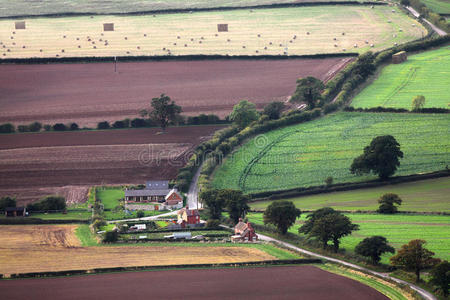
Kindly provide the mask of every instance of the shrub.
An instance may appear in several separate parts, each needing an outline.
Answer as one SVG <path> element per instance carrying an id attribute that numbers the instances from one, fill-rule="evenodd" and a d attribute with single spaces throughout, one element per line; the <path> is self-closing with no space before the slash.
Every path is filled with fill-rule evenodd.
<path id="1" fill-rule="evenodd" d="M 218 228 L 220 224 L 220 220 L 216 219 L 209 219 L 208 221 L 207 219 L 206 226 L 208 228 Z"/>
<path id="2" fill-rule="evenodd" d="M 29 130 L 28 126 L 26 125 L 18 125 L 17 129 L 18 129 L 19 132 L 28 132 Z"/>
<path id="3" fill-rule="evenodd" d="M 62 210 L 66 209 L 66 202 L 64 197 L 59 196 L 55 196 L 51 195 L 53 196 L 47 196 L 41 199 L 39 202 L 35 203 L 31 203 L 27 205 L 27 209 L 30 211 L 51 211 Z"/>
<path id="4" fill-rule="evenodd" d="M 325 179 L 325 183 L 327 186 L 331 186 L 333 183 L 333 178 L 334 177 L 330 176 Z"/>
<path id="5" fill-rule="evenodd" d="M 119 234 L 117 230 L 111 230 L 113 231 L 109 231 L 105 232 L 105 233 L 103 237 L 103 243 L 112 243 L 117 241 L 118 239 Z"/>
<path id="6" fill-rule="evenodd" d="M 125 123 L 124 121 L 115 121 L 112 126 L 114 128 L 126 128 Z"/>
<path id="7" fill-rule="evenodd" d="M 52 126 L 48 124 L 45 124 L 43 127 L 45 131 L 51 131 L 52 130 Z"/>
<path id="8" fill-rule="evenodd" d="M 57 123 L 53 125 L 53 130 L 56 131 L 65 131 L 67 130 L 67 126 L 64 124 L 61 123 Z"/>
<path id="9" fill-rule="evenodd" d="M 99 122 L 97 125 L 97 129 L 101 130 L 108 129 L 110 128 L 110 124 L 106 121 L 102 121 L 104 122 Z"/>
<path id="10" fill-rule="evenodd" d="M 79 127 L 77 123 L 71 123 L 70 126 L 70 130 L 73 131 L 79 130 Z"/>
<path id="11" fill-rule="evenodd" d="M 136 216 L 137 214 L 137 218 L 143 218 L 145 215 L 144 211 L 140 210 L 138 210 Z"/>
<path id="12" fill-rule="evenodd" d="M 15 126 L 10 123 L 4 123 L 6 124 L 1 124 L 0 127 L 0 133 L 11 133 L 15 132 Z"/>
<path id="13" fill-rule="evenodd" d="M 147 125 L 146 121 L 144 119 L 140 118 L 136 118 L 132 120 L 131 121 L 131 127 L 135 128 L 146 127 Z"/>
<path id="14" fill-rule="evenodd" d="M 28 125 L 28 130 L 31 132 L 39 132 L 42 128 L 42 124 L 38 122 L 34 122 Z"/>
<path id="15" fill-rule="evenodd" d="M 12 197 L 6 196 L 1 198 L 0 199 L 0 211 L 5 209 L 7 207 L 16 207 L 16 199 Z"/>
<path id="16" fill-rule="evenodd" d="M 106 221 L 102 218 L 98 218 L 93 221 L 92 225 L 96 231 L 103 226 L 107 225 Z"/>

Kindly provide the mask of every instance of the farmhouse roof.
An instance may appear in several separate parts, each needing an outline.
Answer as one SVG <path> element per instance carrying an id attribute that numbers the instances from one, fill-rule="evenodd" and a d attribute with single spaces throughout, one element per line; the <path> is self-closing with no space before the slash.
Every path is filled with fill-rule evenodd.
<path id="1" fill-rule="evenodd" d="M 166 189 L 144 189 L 142 190 L 126 190 L 125 192 L 125 196 L 128 197 L 132 197 L 153 196 L 164 196 L 164 197 L 172 190 Z"/>
<path id="2" fill-rule="evenodd" d="M 159 181 L 147 181 L 146 184 L 146 189 L 155 190 L 159 190 L 168 189 L 169 182 L 166 180 L 161 180 Z"/>
<path id="3" fill-rule="evenodd" d="M 167 193 L 166 197 L 165 195 L 165 200 L 167 200 L 171 195 L 175 193 L 179 196 L 177 189 L 171 189 L 169 193 Z"/>
<path id="4" fill-rule="evenodd" d="M 239 219 L 239 221 L 236 225 L 235 227 L 235 231 L 242 232 L 243 232 L 247 229 L 248 225 L 241 220 L 243 219 Z"/>
<path id="5" fill-rule="evenodd" d="M 185 211 L 187 215 L 188 216 L 199 216 L 199 213 L 197 209 L 193 209 L 191 210 L 186 207 L 183 208 L 178 211 L 179 216 L 180 215 L 182 215 Z"/>

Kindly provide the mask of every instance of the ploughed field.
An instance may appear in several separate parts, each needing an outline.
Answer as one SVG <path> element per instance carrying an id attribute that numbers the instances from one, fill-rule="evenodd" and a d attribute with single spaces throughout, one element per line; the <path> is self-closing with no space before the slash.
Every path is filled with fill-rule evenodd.
<path id="1" fill-rule="evenodd" d="M 256 103 L 259 108 L 272 101 L 284 101 L 294 92 L 296 79 L 300 77 L 313 76 L 327 81 L 349 62 L 350 58 L 328 58 L 326 59 L 249 60 L 178 61 L 127 63 L 118 63 L 116 74 L 112 63 L 31 65 L 0 65 L 0 88 L 3 92 L 0 96 L 0 123 L 11 122 L 17 124 L 26 124 L 36 121 L 46 124 L 76 122 L 81 126 L 96 127 L 97 123 L 104 120 L 113 121 L 125 118 L 139 118 L 138 112 L 143 109 L 149 109 L 151 99 L 164 93 L 170 96 L 176 103 L 182 107 L 185 114 L 196 115 L 203 113 L 214 113 L 224 118 L 240 100 L 246 99 Z"/>
<path id="2" fill-rule="evenodd" d="M 250 140 L 229 156 L 214 174 L 212 185 L 216 188 L 226 188 L 239 189 L 247 193 L 254 193 L 275 190 L 284 190 L 299 187 L 323 185 L 326 178 L 332 176 L 335 183 L 344 182 L 355 182 L 377 179 L 374 175 L 357 176 L 350 173 L 349 169 L 353 159 L 362 154 L 364 149 L 375 137 L 388 134 L 394 136 L 399 143 L 404 156 L 395 175 L 404 175 L 444 170 L 450 161 L 450 154 L 448 150 L 450 146 L 450 116 L 446 114 L 350 113 L 341 112 L 302 124 L 287 127 L 260 135 Z"/>
<path id="3" fill-rule="evenodd" d="M 85 299 L 98 299 L 99 294 L 108 299 L 122 299 L 126 298 L 143 299 L 149 295 L 156 299 L 172 299 L 179 298 L 181 293 L 183 299 L 213 299 L 219 297 L 246 299 L 273 299 L 282 297 L 284 299 L 311 299 L 315 300 L 336 299 L 357 300 L 361 299 L 376 300 L 385 300 L 390 299 L 372 288 L 357 281 L 322 270 L 314 266 L 277 266 L 279 267 L 255 268 L 209 269 L 176 270 L 107 274 L 74 277 L 43 279 L 0 281 L 0 287 L 4 296 L 11 300 L 22 299 L 30 294 L 35 295 L 35 299 L 45 299 L 55 297 L 59 299 L 73 299 L 73 290 L 76 286 L 76 296 Z M 59 289 L 52 289 L 56 284 Z"/>
<path id="4" fill-rule="evenodd" d="M 87 270 L 97 268 L 102 268 L 126 266 L 149 266 L 187 264 L 216 263 L 271 260 L 275 258 L 261 250 L 249 247 L 239 247 L 235 246 L 225 247 L 218 246 L 211 247 L 197 246 L 175 247 L 171 244 L 167 246 L 103 246 L 83 247 L 75 234 L 76 229 L 78 225 L 32 225 L 12 226 L 0 226 L 0 274 L 72 270 Z"/>
<path id="5" fill-rule="evenodd" d="M 371 85 L 368 86 L 357 95 L 352 101 L 352 106 L 359 108 L 378 107 L 376 106 L 412 109 L 412 99 L 418 95 L 423 95 L 426 101 L 424 107 L 431 107 L 450 108 L 450 100 L 448 94 L 448 88 L 450 85 L 450 46 L 445 46 L 437 50 L 428 51 L 409 56 L 406 62 L 399 64 L 391 64 L 385 67 Z"/>
<path id="6" fill-rule="evenodd" d="M 47 132 L 41 133 L 0 135 L 0 196 L 11 195 L 16 195 L 19 201 L 24 202 L 35 200 L 41 196 L 55 193 L 65 195 L 75 192 L 77 201 L 84 199 L 87 188 L 76 187 L 105 184 L 142 184 L 145 180 L 170 179 L 175 177 L 178 169 L 187 162 L 191 150 L 200 143 L 210 138 L 212 134 L 223 126 L 191 126 L 168 128 L 165 134 L 159 134 L 160 128 L 119 130 L 66 132 Z"/>
<path id="7" fill-rule="evenodd" d="M 334 6 L 314 6 L 279 8 L 233 10 L 151 15 L 117 16 L 109 15 L 48 18 L 25 18 L 26 29 L 15 29 L 15 19 L 0 19 L 0 58 L 59 57 L 140 56 L 219 54 L 224 55 L 295 55 L 356 52 L 361 53 L 371 50 L 377 51 L 420 38 L 426 34 L 426 30 L 420 23 L 404 14 L 399 8 L 382 5 L 372 6 L 366 5 L 339 5 Z M 114 23 L 114 31 L 103 31 L 103 23 Z M 228 32 L 218 32 L 217 24 L 228 24 Z"/>

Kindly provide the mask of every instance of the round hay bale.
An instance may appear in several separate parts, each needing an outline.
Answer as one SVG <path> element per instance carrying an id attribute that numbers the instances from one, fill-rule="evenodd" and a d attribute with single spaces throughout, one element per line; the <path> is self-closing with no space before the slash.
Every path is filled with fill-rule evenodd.
<path id="1" fill-rule="evenodd" d="M 232 40 L 228 39 L 227 38 L 227 42 L 230 42 Z"/>
<path id="2" fill-rule="evenodd" d="M 215 36 L 217 37 L 218 35 L 216 32 Z"/>
<path id="3" fill-rule="evenodd" d="M 95 41 L 92 41 L 92 44 L 95 45 Z"/>
<path id="4" fill-rule="evenodd" d="M 374 44 L 371 44 L 370 47 L 374 47 Z"/>
<path id="5" fill-rule="evenodd" d="M 6 48 L 6 45 L 3 45 L 3 48 Z"/>
<path id="6" fill-rule="evenodd" d="M 256 49 L 255 53 L 259 53 L 258 49 L 257 51 Z"/>
<path id="7" fill-rule="evenodd" d="M 273 45 L 273 43 L 271 42 L 269 42 L 269 45 Z"/>
<path id="8" fill-rule="evenodd" d="M 79 37 L 77 37 L 76 40 L 79 40 Z"/>
<path id="9" fill-rule="evenodd" d="M 167 49 L 165 47 L 161 49 L 164 51 Z"/>
<path id="10" fill-rule="evenodd" d="M 126 54 L 130 54 L 130 52 L 128 51 L 126 51 Z"/>
<path id="11" fill-rule="evenodd" d="M 13 41 L 12 45 L 16 45 L 15 41 L 14 43 Z"/>
<path id="12" fill-rule="evenodd" d="M 341 50 L 345 52 L 347 50 L 344 48 Z"/>
<path id="13" fill-rule="evenodd" d="M 66 38 L 66 35 L 63 35 L 63 38 Z"/>
<path id="14" fill-rule="evenodd" d="M 99 41 L 103 41 L 100 37 Z"/>
<path id="15" fill-rule="evenodd" d="M 310 35 L 310 32 L 306 32 L 307 35 Z"/>
<path id="16" fill-rule="evenodd" d="M 14 37 L 12 36 L 9 38 L 14 39 Z"/>
<path id="17" fill-rule="evenodd" d="M 5 52 L 4 54 L 3 52 L 3 56 L 6 56 Z"/>
<path id="18" fill-rule="evenodd" d="M 12 34 L 15 34 L 15 31 L 13 31 Z"/>
<path id="19" fill-rule="evenodd" d="M 137 46 L 138 51 L 140 48 L 140 46 Z"/>
<path id="20" fill-rule="evenodd" d="M 284 53 L 284 55 L 287 55 L 288 54 L 285 50 Z"/>
<path id="21" fill-rule="evenodd" d="M 365 43 L 368 44 L 369 43 L 366 39 Z"/>
<path id="22" fill-rule="evenodd" d="M 398 36 L 395 34 L 393 34 L 394 39 L 396 37 Z"/>
<path id="23" fill-rule="evenodd" d="M 26 47 L 27 46 L 23 45 L 22 48 L 25 49 Z"/>
<path id="24" fill-rule="evenodd" d="M 43 52 L 43 49 L 38 50 L 41 52 Z"/>
<path id="25" fill-rule="evenodd" d="M 257 37 L 261 37 L 261 34 L 258 34 Z"/>
<path id="26" fill-rule="evenodd" d="M 246 48 L 245 44 L 244 46 L 243 44 L 242 48 Z"/>
<path id="27" fill-rule="evenodd" d="M 204 40 L 204 37 L 202 35 L 201 39 Z"/>
<path id="28" fill-rule="evenodd" d="M 189 45 L 185 44 L 184 43 L 184 47 L 187 47 Z"/>
<path id="29" fill-rule="evenodd" d="M 336 44 L 334 44 L 334 47 L 338 47 L 338 45 Z"/>
<path id="30" fill-rule="evenodd" d="M 91 16 L 89 17 L 92 19 L 95 17 Z"/>
<path id="31" fill-rule="evenodd" d="M 374 9 L 374 6 L 372 4 L 371 9 Z"/>
<path id="32" fill-rule="evenodd" d="M 177 36 L 177 39 L 180 39 L 180 36 Z"/>
<path id="33" fill-rule="evenodd" d="M 291 40 L 288 42 L 293 43 L 293 41 Z"/>
<path id="34" fill-rule="evenodd" d="M 390 23 L 393 21 L 389 20 L 386 22 Z"/>
<path id="35" fill-rule="evenodd" d="M 354 44 L 354 48 L 358 48 L 358 45 L 356 44 Z"/>
<path id="36" fill-rule="evenodd" d="M 89 37 L 88 39 L 89 43 L 91 40 Z"/>
<path id="37" fill-rule="evenodd" d="M 123 38 L 126 40 L 129 38 L 125 37 Z"/>
<path id="38" fill-rule="evenodd" d="M 102 34 L 101 32 L 101 36 L 104 36 L 103 32 Z"/>
<path id="39" fill-rule="evenodd" d="M 176 46 L 177 44 L 178 43 L 174 43 L 172 44 Z"/>
<path id="40" fill-rule="evenodd" d="M 65 51 L 66 50 L 62 49 L 61 52 L 64 53 Z"/>
<path id="41" fill-rule="evenodd" d="M 399 31 L 400 32 L 404 31 L 400 28 Z"/>
<path id="42" fill-rule="evenodd" d="M 193 37 L 192 39 L 191 37 L 190 41 L 194 41 Z"/>
<path id="43" fill-rule="evenodd" d="M 399 45 L 395 42 L 394 45 L 395 46 Z"/>
<path id="44" fill-rule="evenodd" d="M 79 46 L 78 44 L 78 48 L 81 48 L 80 44 Z"/>
<path id="45" fill-rule="evenodd" d="M 147 34 L 142 35 L 145 37 L 147 37 Z"/>
<path id="46" fill-rule="evenodd" d="M 280 42 L 279 46 L 282 47 L 283 46 Z"/>
<path id="47" fill-rule="evenodd" d="M 200 39 L 199 44 L 202 44 L 202 41 Z"/>
<path id="48" fill-rule="evenodd" d="M 56 54 L 56 57 L 59 57 L 59 54 Z"/>
<path id="49" fill-rule="evenodd" d="M 153 17 L 156 17 L 156 15 L 153 15 Z"/>
<path id="50" fill-rule="evenodd" d="M 253 9 L 251 9 L 250 12 L 251 14 L 253 11 Z"/>
<path id="51" fill-rule="evenodd" d="M 7 49 L 7 52 L 10 52 L 10 49 Z"/>
<path id="52" fill-rule="evenodd" d="M 267 50 L 267 47 L 264 47 L 264 50 Z"/>
<path id="53" fill-rule="evenodd" d="M 96 49 L 98 47 L 94 46 L 93 45 L 93 49 Z"/>
<path id="54" fill-rule="evenodd" d="M 298 37 L 295 35 L 294 34 L 293 39 L 296 39 Z"/>
<path id="55" fill-rule="evenodd" d="M 346 35 L 345 34 L 345 32 L 342 32 L 342 36 Z"/>

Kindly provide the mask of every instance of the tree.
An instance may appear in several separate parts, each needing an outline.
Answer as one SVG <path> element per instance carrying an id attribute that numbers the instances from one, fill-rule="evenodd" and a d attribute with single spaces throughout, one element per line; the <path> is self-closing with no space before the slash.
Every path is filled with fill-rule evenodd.
<path id="1" fill-rule="evenodd" d="M 268 104 L 264 107 L 264 109 L 263 114 L 268 116 L 269 118 L 273 120 L 281 118 L 280 117 L 281 113 L 285 107 L 285 104 L 282 102 L 272 102 Z"/>
<path id="2" fill-rule="evenodd" d="M 258 119 L 259 118 L 259 114 L 256 110 L 255 104 L 252 103 L 246 100 L 243 100 L 233 107 L 233 110 L 228 118 L 240 128 L 244 128 L 250 124 L 252 122 Z"/>
<path id="3" fill-rule="evenodd" d="M 326 178 L 325 181 L 326 186 L 331 186 L 333 182 L 333 180 L 334 180 L 332 176 L 330 176 Z"/>
<path id="4" fill-rule="evenodd" d="M 431 276 L 430 283 L 431 283 L 437 286 L 441 289 L 444 296 L 446 297 L 449 295 L 450 275 L 450 263 L 447 261 L 443 261 L 435 266 L 430 272 Z"/>
<path id="5" fill-rule="evenodd" d="M 310 108 L 314 108 L 317 101 L 321 99 L 321 93 L 325 86 L 324 86 L 323 82 L 316 78 L 309 76 L 305 78 L 299 78 L 297 81 L 297 85 L 296 90 L 292 96 L 290 102 L 306 102 Z"/>
<path id="6" fill-rule="evenodd" d="M 378 264 L 381 258 L 381 255 L 386 252 L 395 253 L 395 249 L 389 245 L 386 238 L 381 236 L 372 236 L 365 239 L 358 244 L 355 248 L 356 253 L 366 257 L 370 257 L 374 265 Z"/>
<path id="7" fill-rule="evenodd" d="M 393 214 L 397 212 L 397 208 L 398 207 L 393 204 L 401 205 L 402 201 L 402 199 L 396 194 L 391 193 L 387 193 L 382 196 L 377 202 L 381 204 L 380 205 L 377 211 L 377 212 L 385 214 Z"/>
<path id="8" fill-rule="evenodd" d="M 225 204 L 225 207 L 229 213 L 230 218 L 235 224 L 239 222 L 239 218 L 244 218 L 249 209 L 248 202 L 250 197 L 243 195 L 242 191 L 228 189 L 224 189 L 219 191 L 218 197 L 222 198 L 222 200 Z"/>
<path id="9" fill-rule="evenodd" d="M 400 149 L 400 144 L 396 141 L 394 137 L 390 135 L 378 136 L 371 141 L 370 145 L 365 147 L 362 155 L 354 159 L 354 160 L 350 168 L 350 173 L 360 175 L 372 172 L 378 175 L 381 179 L 385 179 L 394 174 L 398 166 L 400 166 L 399 158 L 403 158 L 403 153 Z"/>
<path id="10" fill-rule="evenodd" d="M 313 226 L 315 221 L 326 215 L 330 214 L 339 213 L 330 207 L 325 207 L 320 209 L 319 209 L 309 214 L 306 218 L 307 219 L 305 223 L 298 229 L 299 233 L 309 234 L 312 229 Z"/>
<path id="11" fill-rule="evenodd" d="M 412 109 L 413 111 L 417 111 L 423 108 L 425 103 L 425 97 L 422 95 L 417 95 L 417 96 L 413 98 L 412 103 Z"/>
<path id="12" fill-rule="evenodd" d="M 264 224 L 272 224 L 277 227 L 278 231 L 282 234 L 286 234 L 288 229 L 294 224 L 297 218 L 301 215 L 301 211 L 295 207 L 292 201 L 274 201 L 267 207 L 265 211 L 263 216 Z"/>
<path id="13" fill-rule="evenodd" d="M 10 207 L 16 207 L 16 199 L 12 197 L 6 196 L 1 198 L 0 199 L 0 210 L 5 210 L 5 208 Z"/>
<path id="14" fill-rule="evenodd" d="M 35 203 L 31 203 L 27 205 L 27 209 L 30 211 L 50 211 L 65 210 L 66 208 L 66 203 L 65 198 L 61 196 L 51 195 L 52 196 L 47 196 L 41 199 L 39 202 Z"/>
<path id="15" fill-rule="evenodd" d="M 401 2 L 401 5 L 406 6 L 410 6 L 410 1 L 408 0 L 401 0 L 400 4 Z"/>
<path id="16" fill-rule="evenodd" d="M 417 240 L 412 240 L 407 244 L 402 246 L 395 256 L 390 257 L 391 264 L 395 266 L 404 267 L 405 269 L 414 271 L 416 275 L 416 282 L 420 282 L 420 271 L 426 268 L 431 267 L 438 263 L 438 259 L 433 258 L 434 252 L 427 250 L 429 249 L 424 248 L 425 240 L 415 239 Z"/>
<path id="17" fill-rule="evenodd" d="M 321 241 L 324 249 L 327 247 L 328 241 L 333 241 L 333 246 L 334 252 L 337 253 L 339 248 L 340 238 L 349 235 L 354 231 L 359 229 L 359 225 L 352 223 L 348 217 L 338 212 L 330 214 L 327 214 L 319 218 L 314 222 L 310 232 L 309 231 L 309 236 L 314 237 Z"/>
<path id="18" fill-rule="evenodd" d="M 170 122 L 174 122 L 178 119 L 179 115 L 182 111 L 181 107 L 175 104 L 175 102 L 170 99 L 170 97 L 162 93 L 160 97 L 153 98 L 151 104 L 152 110 L 149 114 L 150 118 L 156 122 L 161 127 L 163 131 L 167 128 Z"/>
<path id="19" fill-rule="evenodd" d="M 208 207 L 209 211 L 209 215 L 210 219 L 216 219 L 220 220 L 223 208 L 225 204 L 223 198 L 219 196 L 219 190 L 214 189 L 211 189 L 201 192 L 200 197 L 203 203 Z"/>

